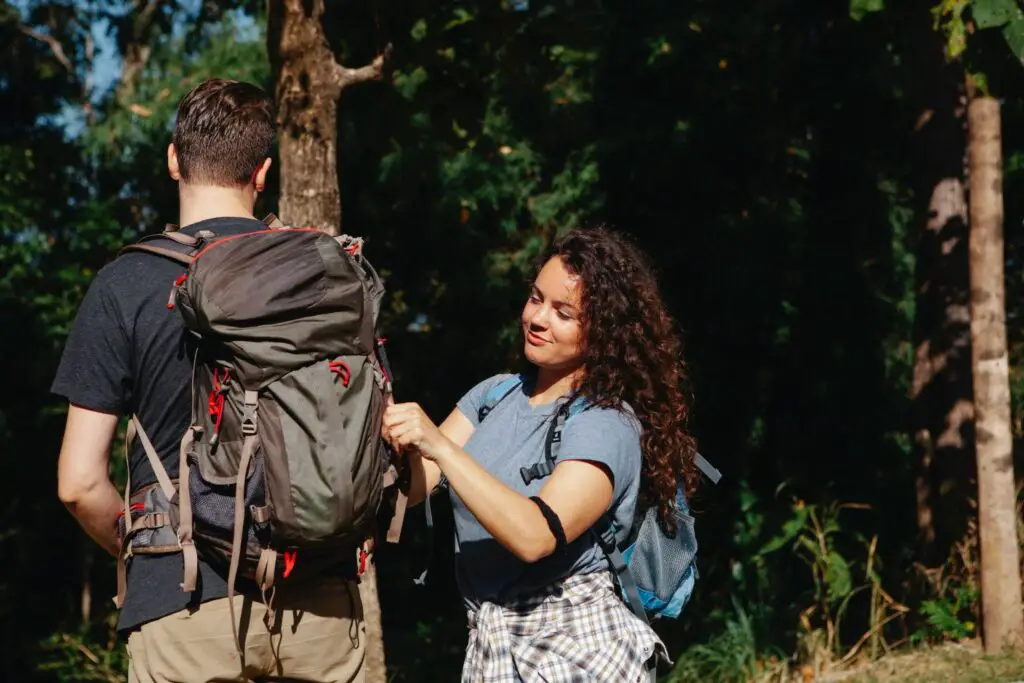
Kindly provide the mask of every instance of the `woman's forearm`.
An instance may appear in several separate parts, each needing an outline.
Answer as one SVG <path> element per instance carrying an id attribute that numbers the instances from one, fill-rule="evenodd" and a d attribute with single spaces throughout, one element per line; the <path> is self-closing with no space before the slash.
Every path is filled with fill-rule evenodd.
<path id="1" fill-rule="evenodd" d="M 420 505 L 433 491 L 440 480 L 440 470 L 437 464 L 423 458 L 417 452 L 408 452 L 407 465 L 410 469 L 410 485 L 408 495 L 408 506 Z"/>
<path id="2" fill-rule="evenodd" d="M 526 562 L 534 562 L 552 553 L 555 548 L 555 539 L 543 515 L 533 501 L 502 483 L 482 467 L 471 456 L 452 442 L 436 459 L 436 463 L 447 478 L 451 487 L 484 528 L 500 543 L 520 559 Z"/>

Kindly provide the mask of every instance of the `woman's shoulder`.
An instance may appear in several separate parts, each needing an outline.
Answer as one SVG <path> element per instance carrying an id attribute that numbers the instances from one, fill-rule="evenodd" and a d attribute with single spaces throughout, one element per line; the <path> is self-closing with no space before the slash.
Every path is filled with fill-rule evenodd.
<path id="1" fill-rule="evenodd" d="M 641 425 L 632 408 L 626 402 L 615 406 L 590 406 L 585 404 L 578 409 L 571 412 L 567 425 L 574 423 L 580 428 L 590 429 L 599 426 L 606 429 L 621 433 L 625 436 L 639 437 L 641 430 Z"/>

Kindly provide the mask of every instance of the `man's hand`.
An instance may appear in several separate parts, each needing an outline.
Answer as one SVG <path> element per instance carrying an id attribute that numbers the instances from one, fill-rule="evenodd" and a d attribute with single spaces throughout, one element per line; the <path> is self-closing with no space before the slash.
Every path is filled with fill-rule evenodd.
<path id="1" fill-rule="evenodd" d="M 58 496 L 83 528 L 100 546 L 116 557 L 119 551 L 117 532 L 117 522 L 123 503 L 109 478 L 109 452 L 118 421 L 117 415 L 98 412 L 70 405 L 58 466 Z"/>

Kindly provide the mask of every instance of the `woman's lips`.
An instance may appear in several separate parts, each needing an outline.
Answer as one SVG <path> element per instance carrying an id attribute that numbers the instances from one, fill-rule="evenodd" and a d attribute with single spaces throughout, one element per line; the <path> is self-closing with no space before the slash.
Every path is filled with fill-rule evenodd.
<path id="1" fill-rule="evenodd" d="M 528 330 L 526 336 L 529 343 L 536 346 L 542 345 L 547 343 L 547 340 L 540 337 L 531 331 Z"/>

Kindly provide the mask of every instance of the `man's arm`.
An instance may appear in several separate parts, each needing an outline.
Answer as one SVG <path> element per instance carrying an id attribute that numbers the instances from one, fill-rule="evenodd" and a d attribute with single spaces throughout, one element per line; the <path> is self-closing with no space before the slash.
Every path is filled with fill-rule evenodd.
<path id="1" fill-rule="evenodd" d="M 109 478 L 109 452 L 118 422 L 116 415 L 91 410 L 71 404 L 69 410 L 58 465 L 58 496 L 82 527 L 100 546 L 116 557 L 119 551 L 117 532 L 117 518 L 123 507 L 123 502 Z"/>

